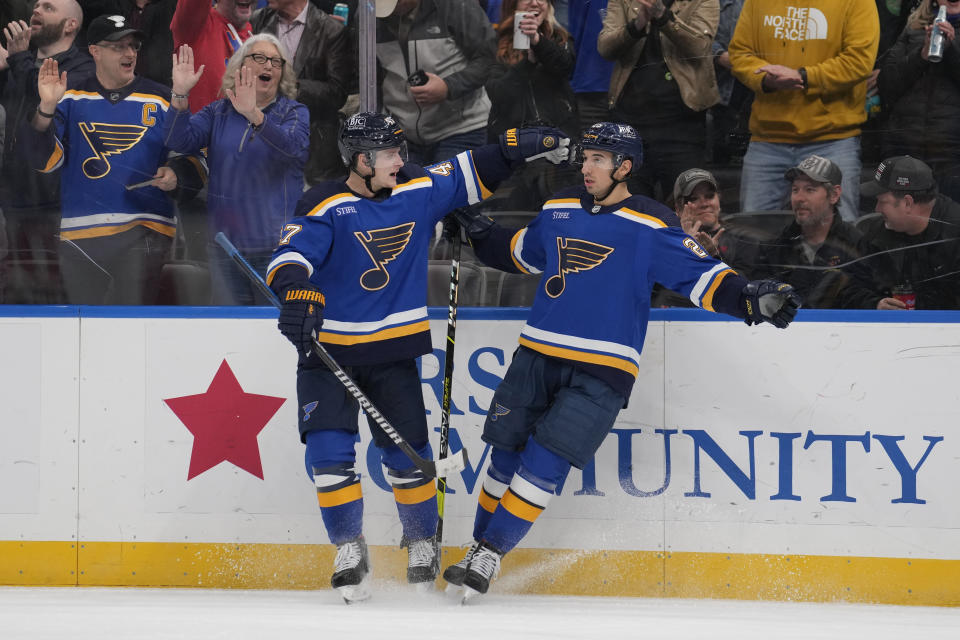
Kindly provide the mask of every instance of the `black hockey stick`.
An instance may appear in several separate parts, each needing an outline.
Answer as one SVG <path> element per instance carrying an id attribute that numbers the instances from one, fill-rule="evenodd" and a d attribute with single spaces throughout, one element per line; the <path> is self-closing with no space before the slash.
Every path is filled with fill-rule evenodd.
<path id="1" fill-rule="evenodd" d="M 455 343 L 461 246 L 461 232 L 458 224 L 454 222 L 455 233 L 452 239 L 452 248 L 447 327 L 447 341 L 445 347 L 445 355 L 439 451 L 437 456 L 441 460 L 447 458 L 449 450 L 450 413 L 452 390 L 452 377 L 454 365 L 454 353 Z M 437 479 L 437 492 L 438 518 L 436 537 L 438 546 L 442 547 L 442 541 L 445 507 L 445 496 L 447 487 L 446 474 L 438 474 Z"/>
<path id="2" fill-rule="evenodd" d="M 432 478 L 463 470 L 466 465 L 466 453 L 463 449 L 455 455 L 435 462 L 422 458 L 413 448 L 392 426 L 355 383 L 333 358 L 314 335 L 313 340 L 313 350 L 347 390 L 359 403 L 364 412 L 373 419 L 388 436 L 410 459 L 413 464 L 427 476 Z M 215 237 L 216 241 L 265 297 L 278 309 L 283 305 L 264 280 L 243 257 L 236 248 L 223 233 L 219 232 Z"/>

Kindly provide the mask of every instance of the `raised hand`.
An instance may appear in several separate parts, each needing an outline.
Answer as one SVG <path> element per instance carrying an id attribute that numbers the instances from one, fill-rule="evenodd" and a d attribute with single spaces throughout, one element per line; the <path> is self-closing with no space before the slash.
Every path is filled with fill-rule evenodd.
<path id="1" fill-rule="evenodd" d="M 31 33 L 31 28 L 24 20 L 10 22 L 4 29 L 4 33 L 7 40 L 7 53 L 11 55 L 28 50 Z"/>
<path id="2" fill-rule="evenodd" d="M 52 58 L 46 58 L 41 65 L 38 76 L 38 93 L 40 100 L 40 108 L 47 113 L 51 113 L 56 109 L 56 105 L 66 92 L 67 84 L 67 71 L 60 73 L 57 61 Z"/>
<path id="3" fill-rule="evenodd" d="M 179 52 L 173 52 L 172 89 L 174 94 L 187 95 L 198 82 L 204 70 L 205 65 L 201 65 L 199 69 L 195 69 L 194 56 L 192 49 L 189 45 L 184 44 L 179 47 Z"/>
<path id="4" fill-rule="evenodd" d="M 260 124 L 256 120 L 256 115 L 259 111 L 256 102 L 256 93 L 254 71 L 245 65 L 235 72 L 235 86 L 233 90 L 227 90 L 226 94 L 231 103 L 236 111 L 255 124 Z"/>

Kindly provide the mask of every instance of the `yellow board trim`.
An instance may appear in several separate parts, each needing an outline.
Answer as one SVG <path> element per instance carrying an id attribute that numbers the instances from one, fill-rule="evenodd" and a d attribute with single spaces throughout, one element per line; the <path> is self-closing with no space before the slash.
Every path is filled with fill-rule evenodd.
<path id="1" fill-rule="evenodd" d="M 560 358 L 615 368 L 626 372 L 636 378 L 639 371 L 638 366 L 627 360 L 611 356 L 589 353 L 569 348 L 563 348 L 532 341 L 521 335 L 518 340 L 520 344 L 543 354 Z"/>
<path id="2" fill-rule="evenodd" d="M 318 502 L 320 507 L 334 507 L 362 499 L 361 483 L 357 482 L 353 484 L 334 491 L 328 492 L 317 491 Z"/>
<path id="3" fill-rule="evenodd" d="M 515 495 L 512 491 L 508 489 L 500 500 L 500 505 L 504 507 L 508 512 L 517 517 L 532 523 L 533 523 L 544 510 L 527 502 Z"/>
<path id="4" fill-rule="evenodd" d="M 370 334 L 360 335 L 351 335 L 330 333 L 322 331 L 318 333 L 318 338 L 320 342 L 328 344 L 347 345 L 380 341 L 429 331 L 429 321 L 425 320 L 413 324 L 394 327 Z"/>
<path id="5" fill-rule="evenodd" d="M 393 487 L 394 498 L 397 503 L 407 505 L 418 504 L 431 499 L 436 495 L 436 488 L 433 483 L 429 483 L 413 488 L 403 488 Z"/>
<path id="6" fill-rule="evenodd" d="M 546 549 L 515 549 L 503 558 L 502 575 L 512 577 L 496 584 L 497 593 L 703 598 L 873 603 L 927 606 L 960 606 L 960 560 L 677 552 Z M 315 568 L 332 566 L 336 547 L 329 545 L 125 542 L 0 541 L 0 585 L 148 586 L 271 589 L 329 589 L 329 573 Z M 370 546 L 374 577 L 404 584 L 408 553 L 395 545 Z M 443 549 L 443 567 L 463 557 L 463 548 L 451 547 Z"/>

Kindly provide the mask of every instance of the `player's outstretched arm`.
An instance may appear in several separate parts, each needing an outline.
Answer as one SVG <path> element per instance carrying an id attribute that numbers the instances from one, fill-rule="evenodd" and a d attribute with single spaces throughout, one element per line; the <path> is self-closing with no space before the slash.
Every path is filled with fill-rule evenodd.
<path id="1" fill-rule="evenodd" d="M 802 303 L 800 297 L 791 285 L 773 280 L 757 280 L 748 282 L 741 292 L 740 299 L 740 305 L 745 322 L 749 325 L 753 325 L 768 322 L 779 328 L 786 328 L 793 320 Z"/>
<path id="2" fill-rule="evenodd" d="M 477 258 L 485 265 L 509 272 L 519 272 L 510 256 L 511 250 L 511 241 L 516 231 L 502 227 L 489 217 L 474 211 L 467 207 L 456 209 L 447 216 L 444 221 L 444 235 L 451 236 L 462 229 L 476 253 Z"/>

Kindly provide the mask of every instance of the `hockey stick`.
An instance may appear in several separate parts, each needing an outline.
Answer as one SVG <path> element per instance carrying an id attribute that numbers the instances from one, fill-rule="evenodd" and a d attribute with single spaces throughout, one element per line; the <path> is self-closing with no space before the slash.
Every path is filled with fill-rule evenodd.
<path id="1" fill-rule="evenodd" d="M 445 347 L 445 355 L 439 450 L 438 456 L 439 460 L 447 459 L 449 448 L 450 413 L 452 390 L 452 378 L 454 363 L 454 354 L 455 342 L 461 246 L 461 232 L 458 224 L 454 223 L 456 231 L 452 240 L 452 248 L 448 310 L 447 339 Z M 437 478 L 437 492 L 438 518 L 436 533 L 436 538 L 438 546 L 442 547 L 442 541 L 445 507 L 445 496 L 447 487 L 446 474 L 439 474 Z"/>
<path id="2" fill-rule="evenodd" d="M 314 335 L 313 340 L 313 350 L 347 390 L 359 403 L 364 412 L 373 419 L 388 436 L 410 459 L 413 464 L 428 477 L 432 478 L 463 470 L 466 465 L 466 453 L 463 449 L 455 455 L 435 462 L 422 458 L 413 448 L 392 426 L 355 383 L 333 358 Z M 278 298 L 263 279 L 222 232 L 218 232 L 214 239 L 257 288 L 276 308 L 281 308 L 282 304 Z"/>

